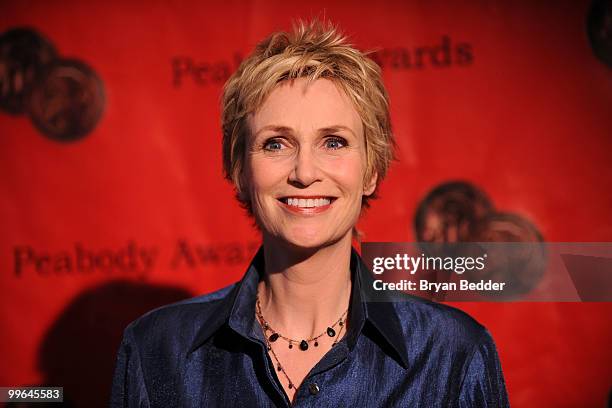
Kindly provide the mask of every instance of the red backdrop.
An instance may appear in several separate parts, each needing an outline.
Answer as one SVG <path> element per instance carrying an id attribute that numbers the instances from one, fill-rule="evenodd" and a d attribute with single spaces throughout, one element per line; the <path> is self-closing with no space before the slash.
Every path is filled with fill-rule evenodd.
<path id="1" fill-rule="evenodd" d="M 219 93 L 225 77 L 258 41 L 274 30 L 289 28 L 292 18 L 326 17 L 339 24 L 360 49 L 376 49 L 390 95 L 393 124 L 400 151 L 380 194 L 360 224 L 367 241 L 413 241 L 412 221 L 418 201 L 435 185 L 453 179 L 469 180 L 487 192 L 498 208 L 519 213 L 534 222 L 547 241 L 611 241 L 612 176 L 609 160 L 612 149 L 612 78 L 610 69 L 593 55 L 584 26 L 590 2 L 400 2 L 292 2 L 251 0 L 214 2 L 26 1 L 0 3 L 0 32 L 26 25 L 45 35 L 63 56 L 78 58 L 93 68 L 105 83 L 106 105 L 101 121 L 89 135 L 73 143 L 59 143 L 42 135 L 25 116 L 0 115 L 0 386 L 46 383 L 64 387 L 81 404 L 89 397 L 105 402 L 120 332 L 127 322 L 154 305 L 214 290 L 240 279 L 259 239 L 221 174 Z M 604 407 L 612 382 L 612 307 L 610 303 L 457 304 L 489 328 L 498 346 L 513 407 Z M 97 355 L 98 367 L 85 366 L 85 355 Z"/>

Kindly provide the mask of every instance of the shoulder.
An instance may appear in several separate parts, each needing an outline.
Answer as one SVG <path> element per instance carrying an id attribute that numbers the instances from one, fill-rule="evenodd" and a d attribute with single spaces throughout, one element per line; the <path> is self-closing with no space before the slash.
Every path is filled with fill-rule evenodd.
<path id="1" fill-rule="evenodd" d="M 181 396 L 178 391 L 180 387 L 180 374 L 184 366 L 186 356 L 202 330 L 214 330 L 222 325 L 229 310 L 233 290 L 238 284 L 234 284 L 212 293 L 192 298 L 157 308 L 145 314 L 129 324 L 125 330 L 118 354 L 112 391 L 112 405 L 123 406 L 122 402 L 126 397 L 131 400 L 130 406 L 142 405 L 142 401 L 164 401 L 163 406 L 178 406 Z"/>
<path id="2" fill-rule="evenodd" d="M 509 407 L 506 388 L 501 365 L 494 342 L 488 330 L 471 316 L 457 308 L 443 304 L 417 298 L 394 304 L 404 332 L 404 336 L 408 342 L 407 347 L 413 367 L 427 367 L 429 372 L 436 373 L 436 378 L 450 385 L 451 399 L 457 399 L 460 406 L 499 407 Z"/>
<path id="3" fill-rule="evenodd" d="M 489 334 L 486 328 L 471 316 L 460 309 L 444 304 L 438 303 L 415 297 L 406 301 L 393 303 L 405 336 L 409 343 L 408 347 L 412 346 L 416 343 L 443 348 L 449 351 L 455 351 L 466 355 L 472 352 L 478 344 L 489 339 Z"/>
<path id="4" fill-rule="evenodd" d="M 136 343 L 148 348 L 170 344 L 184 348 L 188 347 L 202 327 L 214 324 L 213 320 L 220 324 L 227 306 L 226 302 L 231 295 L 237 284 L 235 283 L 211 293 L 202 295 L 159 307 L 146 313 L 128 325 L 125 331 Z"/>

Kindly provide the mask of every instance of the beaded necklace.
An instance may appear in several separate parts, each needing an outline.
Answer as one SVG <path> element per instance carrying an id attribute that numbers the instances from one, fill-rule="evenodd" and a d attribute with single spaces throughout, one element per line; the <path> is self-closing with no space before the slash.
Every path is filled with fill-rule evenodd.
<path id="1" fill-rule="evenodd" d="M 298 344 L 301 351 L 306 351 L 309 347 L 309 343 L 313 342 L 314 347 L 319 347 L 318 339 L 326 334 L 330 337 L 334 337 L 338 334 L 331 347 L 335 346 L 340 338 L 340 335 L 345 324 L 345 318 L 348 312 L 348 308 L 340 317 L 340 318 L 320 334 L 307 339 L 297 340 L 284 336 L 272 328 L 268 322 L 265 319 L 261 310 L 261 306 L 259 296 L 256 297 L 256 312 L 258 319 L 258 321 L 262 328 L 267 347 L 276 361 L 276 365 L 277 371 L 282 372 L 288 382 L 288 388 L 292 389 L 295 385 L 286 372 L 278 357 L 272 348 L 271 343 L 275 342 L 280 338 L 288 342 L 288 348 L 293 349 L 293 344 Z M 335 327 L 339 325 L 338 333 L 336 333 Z M 271 332 L 270 336 L 267 332 Z"/>

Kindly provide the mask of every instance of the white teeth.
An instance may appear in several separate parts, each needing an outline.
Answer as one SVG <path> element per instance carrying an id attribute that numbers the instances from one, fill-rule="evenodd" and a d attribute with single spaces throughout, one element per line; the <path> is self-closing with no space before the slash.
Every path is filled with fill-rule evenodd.
<path id="1" fill-rule="evenodd" d="M 330 204 L 331 200 L 326 198 L 309 199 L 287 198 L 287 205 L 294 206 L 302 208 L 310 208 L 324 206 Z"/>

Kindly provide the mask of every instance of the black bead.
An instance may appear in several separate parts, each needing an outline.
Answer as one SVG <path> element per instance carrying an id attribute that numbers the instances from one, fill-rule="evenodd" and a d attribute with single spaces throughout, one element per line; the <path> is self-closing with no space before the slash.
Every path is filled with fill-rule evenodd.
<path id="1" fill-rule="evenodd" d="M 291 389 L 293 388 L 293 384 L 289 383 L 288 388 Z"/>
<path id="2" fill-rule="evenodd" d="M 327 329 L 327 333 L 329 337 L 334 337 L 336 334 L 335 330 L 333 328 L 329 327 Z"/>
<path id="3" fill-rule="evenodd" d="M 302 351 L 306 351 L 308 348 L 308 343 L 304 340 L 301 341 L 299 346 Z"/>
<path id="4" fill-rule="evenodd" d="M 316 340 L 314 343 L 315 348 L 316 347 L 318 347 L 318 343 Z"/>
<path id="5" fill-rule="evenodd" d="M 339 326 L 343 326 L 343 321 L 340 321 L 339 324 Z"/>
<path id="6" fill-rule="evenodd" d="M 269 341 L 274 342 L 279 338 L 279 334 L 277 333 L 273 333 L 271 336 L 270 334 Z"/>
<path id="7" fill-rule="evenodd" d="M 280 372 L 282 368 L 281 367 L 279 364 L 277 367 L 277 371 L 279 371 Z"/>

